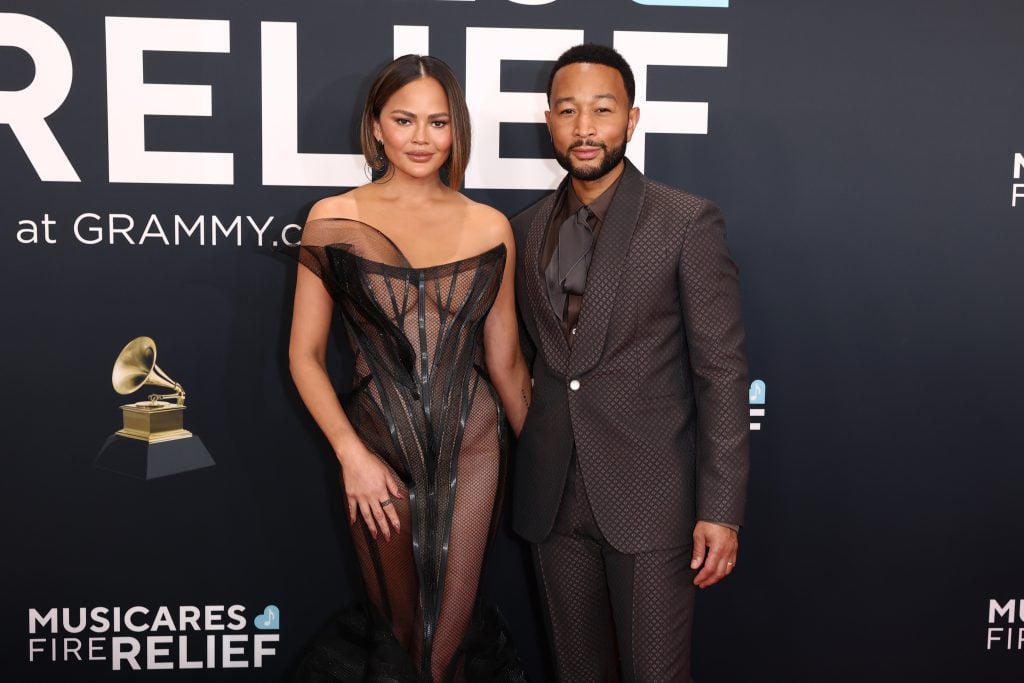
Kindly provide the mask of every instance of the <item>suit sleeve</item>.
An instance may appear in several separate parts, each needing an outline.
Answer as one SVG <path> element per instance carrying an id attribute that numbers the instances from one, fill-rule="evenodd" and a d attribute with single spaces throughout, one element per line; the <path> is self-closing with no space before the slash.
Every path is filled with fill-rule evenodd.
<path id="1" fill-rule="evenodd" d="M 749 465 L 748 375 L 745 354 L 738 271 L 726 245 L 725 224 L 720 209 L 706 201 L 685 231 L 678 268 L 680 299 L 688 346 L 688 353 L 694 384 L 698 426 L 696 495 L 697 519 L 739 525 L 743 521 Z"/>
<path id="2" fill-rule="evenodd" d="M 516 273 L 516 291 L 517 313 L 520 347 L 528 366 L 532 372 L 533 364 L 536 353 L 536 344 L 530 335 L 525 322 L 525 294 L 522 288 L 524 284 L 526 275 L 522 269 L 523 257 L 526 241 L 526 232 L 530 223 L 525 212 L 511 220 L 516 247 L 517 256 Z"/>

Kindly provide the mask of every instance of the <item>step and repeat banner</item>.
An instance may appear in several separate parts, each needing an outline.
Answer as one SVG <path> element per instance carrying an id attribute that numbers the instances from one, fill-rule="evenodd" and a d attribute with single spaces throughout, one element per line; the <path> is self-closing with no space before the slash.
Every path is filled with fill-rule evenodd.
<path id="1" fill-rule="evenodd" d="M 1024 382 L 1024 88 L 1021 84 L 1024 8 L 1014 0 L 885 3 L 728 0 L 448 0 L 56 2 L 4 0 L 0 10 L 0 275 L 3 298 L 3 590 L 0 599 L 1 677 L 7 681 L 277 681 L 285 678 L 313 634 L 360 591 L 333 457 L 298 398 L 287 370 L 286 348 L 295 266 L 274 249 L 294 243 L 311 203 L 369 178 L 358 149 L 357 117 L 373 73 L 396 54 L 431 53 L 449 62 L 464 84 L 475 131 L 466 194 L 514 215 L 560 179 L 542 122 L 547 71 L 563 49 L 585 40 L 615 45 L 636 70 L 640 123 L 627 155 L 651 177 L 715 199 L 728 217 L 730 246 L 741 268 L 751 376 L 752 481 L 737 573 L 698 598 L 694 678 L 700 683 L 760 681 L 1019 681 L 1024 674 L 1024 449 L 1019 428 Z M 498 537 L 483 584 L 508 616 L 517 645 L 534 680 L 551 680 L 527 553 L 507 530 Z M 349 357 L 341 335 L 329 354 L 340 388 L 347 382 Z M 131 408 L 152 393 L 165 397 L 161 411 Z"/>

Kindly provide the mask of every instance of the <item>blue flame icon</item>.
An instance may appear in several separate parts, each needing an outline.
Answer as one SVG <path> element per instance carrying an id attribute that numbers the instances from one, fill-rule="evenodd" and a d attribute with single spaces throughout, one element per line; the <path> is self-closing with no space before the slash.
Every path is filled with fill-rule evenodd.
<path id="1" fill-rule="evenodd" d="M 766 385 L 764 381 L 758 379 L 752 382 L 749 389 L 749 403 L 752 405 L 765 405 L 766 389 Z"/>

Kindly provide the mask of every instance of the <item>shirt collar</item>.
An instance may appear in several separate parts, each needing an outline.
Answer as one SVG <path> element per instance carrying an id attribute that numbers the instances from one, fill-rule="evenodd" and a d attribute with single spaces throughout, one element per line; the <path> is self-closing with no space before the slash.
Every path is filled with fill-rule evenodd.
<path id="1" fill-rule="evenodd" d="M 598 221 L 603 221 L 606 214 L 614 197 L 615 192 L 625 174 L 621 173 L 617 179 L 600 195 L 588 206 Z M 568 208 L 570 213 L 577 213 L 583 204 L 576 194 L 570 180 L 568 184 L 567 201 L 568 199 Z"/>

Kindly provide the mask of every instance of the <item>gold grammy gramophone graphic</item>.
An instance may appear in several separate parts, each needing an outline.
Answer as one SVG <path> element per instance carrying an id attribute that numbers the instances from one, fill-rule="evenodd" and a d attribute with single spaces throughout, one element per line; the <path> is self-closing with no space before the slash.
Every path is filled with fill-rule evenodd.
<path id="1" fill-rule="evenodd" d="M 214 461 L 199 437 L 184 428 L 185 390 L 156 364 L 157 349 L 155 341 L 145 335 L 134 339 L 123 348 L 115 362 L 112 374 L 112 384 L 116 392 L 123 395 L 131 394 L 148 385 L 168 389 L 170 393 L 148 395 L 148 400 L 121 405 L 123 427 L 107 439 L 93 464 L 99 467 L 146 480 L 215 465 Z"/>

